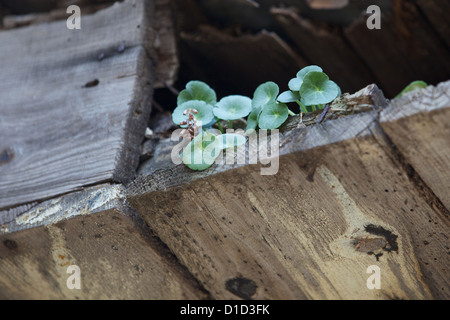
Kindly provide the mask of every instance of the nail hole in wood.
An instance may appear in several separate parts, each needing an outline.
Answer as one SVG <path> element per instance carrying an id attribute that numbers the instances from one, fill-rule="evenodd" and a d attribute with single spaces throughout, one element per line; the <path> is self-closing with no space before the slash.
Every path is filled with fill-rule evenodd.
<path id="1" fill-rule="evenodd" d="M 99 84 L 99 80 L 98 79 L 94 79 L 94 80 L 88 82 L 82 87 L 84 88 L 88 88 L 97 86 Z"/>

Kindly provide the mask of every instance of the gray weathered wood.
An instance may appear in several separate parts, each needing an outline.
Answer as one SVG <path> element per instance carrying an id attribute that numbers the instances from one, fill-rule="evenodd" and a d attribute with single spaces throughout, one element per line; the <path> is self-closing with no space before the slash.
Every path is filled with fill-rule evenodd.
<path id="1" fill-rule="evenodd" d="M 65 20 L 71 15 L 67 13 L 67 8 L 70 4 L 66 2 L 64 7 L 60 8 L 54 9 L 48 12 L 36 12 L 27 14 L 17 15 L 8 15 L 3 18 L 3 29 L 10 29 L 22 27 L 34 24 L 42 23 L 46 23 L 58 20 Z M 91 14 L 97 11 L 105 8 L 112 3 L 107 4 L 103 3 L 104 4 L 75 4 L 82 8 L 82 16 L 86 15 Z"/>
<path id="2" fill-rule="evenodd" d="M 427 185 L 446 207 L 450 211 L 450 90 L 450 80 L 435 87 L 431 86 L 424 90 L 413 92 L 393 101 L 390 108 L 381 113 L 380 121 L 383 129 L 405 158 L 406 162 L 411 165 Z"/>
<path id="3" fill-rule="evenodd" d="M 83 186 L 108 181 L 126 182 L 133 178 L 140 154 L 140 146 L 150 111 L 150 100 L 152 93 L 152 66 L 154 31 L 149 23 L 153 23 L 153 1 L 127 1 L 90 15 L 82 15 L 81 30 L 67 30 L 65 20 L 0 32 L 2 67 L 0 75 L 0 208 L 14 206 L 22 203 L 50 197 L 78 189 Z"/>
<path id="4" fill-rule="evenodd" d="M 155 17 L 153 23 L 153 27 L 155 31 L 155 38 L 153 42 L 153 48 L 156 56 L 154 60 L 155 68 L 156 80 L 154 84 L 154 88 L 161 88 L 166 86 L 167 84 L 172 85 L 176 79 L 179 66 L 178 56 L 175 36 L 174 31 L 174 24 L 172 8 L 170 6 L 170 0 L 159 0 L 155 2 Z M 93 1 L 88 0 L 86 1 L 73 1 L 69 3 L 65 0 L 58 4 L 57 9 L 42 13 L 33 13 L 21 15 L 9 15 L 3 18 L 3 28 L 8 29 L 17 28 L 30 25 L 42 23 L 46 23 L 58 20 L 65 20 L 71 15 L 67 13 L 67 6 L 70 4 L 75 4 L 81 7 L 83 16 L 88 15 L 112 5 L 112 3 L 105 1 L 100 1 L 100 3 L 89 3 Z"/>
<path id="5" fill-rule="evenodd" d="M 173 85 L 177 77 L 179 66 L 177 46 L 177 40 L 175 36 L 173 13 L 172 10 L 170 0 L 157 0 L 155 3 L 156 21 L 155 25 L 156 33 L 154 44 L 154 48 L 156 52 L 155 70 L 156 78 L 155 85 L 154 83 L 155 88 L 159 88 L 164 87 L 168 84 Z"/>

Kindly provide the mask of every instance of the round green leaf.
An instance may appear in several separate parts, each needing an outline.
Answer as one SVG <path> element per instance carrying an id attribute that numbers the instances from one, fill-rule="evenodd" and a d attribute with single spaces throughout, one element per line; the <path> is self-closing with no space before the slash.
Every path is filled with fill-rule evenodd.
<path id="1" fill-rule="evenodd" d="M 334 100 L 340 93 L 340 89 L 337 84 L 330 80 L 328 76 L 325 73 L 316 71 L 310 71 L 304 78 L 303 83 L 300 89 L 300 95 L 302 99 L 302 103 L 306 106 L 313 105 L 325 104 L 330 102 Z"/>
<path id="2" fill-rule="evenodd" d="M 289 81 L 288 86 L 291 91 L 299 91 L 300 88 L 303 81 L 299 78 L 294 78 Z"/>
<path id="3" fill-rule="evenodd" d="M 296 76 L 300 79 L 304 79 L 304 78 L 308 73 L 313 71 L 318 72 L 322 72 L 323 70 L 322 68 L 316 65 L 312 65 L 305 67 L 298 72 Z"/>
<path id="4" fill-rule="evenodd" d="M 177 105 L 180 105 L 185 102 L 192 100 L 199 100 L 204 101 L 208 104 L 215 105 L 217 101 L 217 99 L 215 91 L 205 83 L 201 81 L 194 80 L 187 83 L 186 85 L 186 89 L 182 90 L 179 94 L 177 98 Z"/>
<path id="5" fill-rule="evenodd" d="M 259 117 L 258 125 L 262 129 L 275 129 L 281 126 L 285 122 L 289 115 L 288 108 L 285 104 L 281 103 L 273 103 L 266 106 L 262 111 Z"/>
<path id="6" fill-rule="evenodd" d="M 232 148 L 233 147 L 242 145 L 246 143 L 246 140 L 245 136 L 239 134 L 227 133 L 228 134 L 223 134 L 216 137 L 220 140 L 222 137 L 222 149 Z"/>
<path id="7" fill-rule="evenodd" d="M 294 102 L 300 99 L 300 96 L 298 92 L 286 91 L 285 91 L 278 96 L 277 101 L 280 102 L 285 103 Z"/>
<path id="8" fill-rule="evenodd" d="M 279 92 L 279 88 L 277 84 L 273 82 L 269 81 L 262 84 L 257 87 L 254 93 L 254 95 L 252 101 L 252 108 L 255 109 L 265 105 L 269 103 L 274 102 Z"/>
<path id="9" fill-rule="evenodd" d="M 422 81 L 415 81 L 411 83 L 400 92 L 396 97 L 397 98 L 401 97 L 404 94 L 408 92 L 414 91 L 414 90 L 426 88 L 428 86 L 426 82 Z"/>
<path id="10" fill-rule="evenodd" d="M 215 160 L 220 154 L 222 147 L 222 140 L 213 134 L 206 132 L 201 132 L 183 149 L 182 160 L 184 164 L 193 170 L 199 171 L 204 170 L 208 168 L 213 164 Z"/>
<path id="11" fill-rule="evenodd" d="M 214 118 L 213 112 L 213 108 L 211 105 L 207 104 L 203 101 L 197 100 L 192 100 L 183 103 L 176 108 L 175 109 L 172 114 L 172 119 L 175 124 L 179 125 L 184 128 L 188 126 L 184 125 L 180 125 L 181 121 L 188 119 L 188 115 L 183 115 L 184 111 L 188 109 L 194 109 L 198 111 L 198 113 L 194 115 L 198 126 L 206 125 L 211 122 Z"/>
<path id="12" fill-rule="evenodd" d="M 246 132 L 249 133 L 256 129 L 258 125 L 258 119 L 261 112 L 261 108 L 257 108 L 252 111 L 247 118 L 247 121 Z"/>
<path id="13" fill-rule="evenodd" d="M 311 65 L 303 68 L 296 74 L 296 78 L 291 79 L 288 84 L 289 89 L 292 91 L 299 91 L 302 84 L 304 78 L 309 72 L 314 71 L 322 72 L 323 71 L 321 67 L 315 65 Z"/>
<path id="14" fill-rule="evenodd" d="M 215 116 L 223 120 L 234 120 L 245 117 L 252 111 L 252 100 L 247 97 L 239 95 L 231 95 L 221 99 L 216 105 L 213 110 Z"/>

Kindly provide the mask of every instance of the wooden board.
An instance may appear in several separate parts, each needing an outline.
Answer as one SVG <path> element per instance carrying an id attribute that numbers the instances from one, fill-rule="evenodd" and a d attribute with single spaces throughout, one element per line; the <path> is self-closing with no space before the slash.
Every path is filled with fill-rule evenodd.
<path id="1" fill-rule="evenodd" d="M 181 57 L 191 65 L 209 65 L 204 71 L 196 70 L 201 68 L 192 68 L 190 76 L 196 78 L 200 76 L 209 79 L 208 83 L 213 87 L 226 88 L 227 92 L 218 92 L 219 97 L 226 94 L 242 94 L 251 96 L 258 85 L 266 81 L 273 81 L 277 83 L 283 88 L 283 83 L 287 90 L 287 83 L 295 74 L 298 70 L 307 65 L 304 59 L 296 53 L 279 37 L 274 33 L 263 30 L 255 35 L 246 34 L 235 36 L 208 26 L 202 26 L 197 33 L 181 33 L 181 43 L 189 48 L 188 57 Z M 270 65 L 270 68 L 263 67 Z M 231 77 L 228 75 L 236 75 Z"/>
<path id="2" fill-rule="evenodd" d="M 386 94 L 388 98 L 393 98 L 412 81 L 421 80 L 434 84 L 447 80 L 450 73 L 450 52 L 423 18 L 418 9 L 412 1 L 394 1 L 394 13 L 382 13 L 381 30 L 368 30 L 366 23 L 367 17 L 363 17 L 358 21 L 344 29 L 344 35 L 359 56 L 363 58 L 377 79 L 377 83 Z"/>
<path id="3" fill-rule="evenodd" d="M 155 31 L 155 38 L 152 44 L 148 43 L 147 46 L 153 46 L 148 50 L 154 50 L 156 57 L 154 57 L 155 71 L 156 79 L 153 85 L 155 89 L 165 87 L 167 84 L 172 85 L 176 79 L 179 66 L 177 49 L 173 22 L 174 22 L 172 9 L 170 6 L 170 0 L 159 0 L 155 2 L 155 17 L 152 22 L 152 27 Z M 67 3 L 64 1 L 58 4 L 58 8 L 45 13 L 33 13 L 22 15 L 9 15 L 3 18 L 3 29 L 9 29 L 59 20 L 66 20 L 69 15 L 67 12 Z M 89 0 L 77 3 L 77 5 L 82 8 L 82 16 L 88 15 L 112 5 L 112 3 L 105 1 L 100 1 L 100 4 L 93 4 Z"/>
<path id="4" fill-rule="evenodd" d="M 97 183 L 107 181 L 127 182 L 134 177 L 140 153 L 140 146 L 150 111 L 150 100 L 152 93 L 152 62 L 154 33 L 150 24 L 153 16 L 152 1 L 127 1 L 90 15 L 82 15 L 81 30 L 70 30 L 66 28 L 66 20 L 0 32 L 0 42 L 5 44 L 0 49 L 2 60 L 2 71 L 0 75 L 0 90 L 2 97 L 0 104 L 0 209 L 51 197 Z"/>
<path id="5" fill-rule="evenodd" d="M 418 93 L 413 92 L 397 100 L 393 101 L 390 108 L 382 112 L 380 117 L 381 125 L 384 130 L 403 156 L 406 163 L 410 164 L 420 177 L 445 206 L 450 211 L 450 125 L 449 121 L 450 117 L 450 81 L 441 84 L 436 88 L 431 86 Z"/>
<path id="6" fill-rule="evenodd" d="M 448 211 L 442 206 L 437 206 L 439 199 L 415 179 L 394 145 L 378 123 L 384 100 L 374 87 L 370 91 L 379 97 L 372 99 L 375 111 L 342 117 L 305 128 L 290 127 L 281 134 L 279 171 L 274 175 L 261 175 L 261 165 L 215 165 L 206 171 L 192 172 L 183 165 L 174 166 L 168 157 L 171 146 L 162 138 L 153 155 L 161 160 L 148 163 L 137 179 L 126 186 L 104 185 L 23 207 L 24 212 L 8 210 L 7 220 L 0 230 L 0 296 L 25 298 L 184 299 L 444 299 L 450 298 L 449 267 Z M 77 264 L 82 269 L 82 290 L 76 292 L 65 287 L 67 265 Z M 381 273 L 381 288 L 372 290 L 367 287 L 367 268 L 378 265 Z M 432 97 L 437 98 L 435 112 L 447 111 L 445 104 L 440 104 L 445 84 L 434 89 Z M 408 98 L 392 102 L 382 113 L 399 108 L 402 101 L 411 104 Z M 409 117 L 414 120 L 414 112 L 420 108 L 408 107 Z M 420 96 L 430 96 L 425 89 Z"/>
<path id="7" fill-rule="evenodd" d="M 450 2 L 445 0 L 418 0 L 417 4 L 423 12 L 427 18 L 429 22 L 434 28 L 434 29 L 440 36 L 443 41 L 450 47 L 450 25 L 449 21 L 447 17 L 447 13 L 450 12 Z"/>
<path id="8" fill-rule="evenodd" d="M 275 175 L 261 176 L 260 165 L 248 165 L 221 171 L 217 165 L 205 172 L 196 173 L 183 169 L 183 165 L 166 169 L 162 167 L 141 176 L 128 187 L 128 200 L 161 239 L 214 298 L 227 299 L 448 299 L 450 295 L 449 270 L 449 222 L 444 209 L 430 205 L 428 196 L 409 176 L 408 170 L 396 155 L 396 151 L 378 123 L 377 111 L 326 122 L 319 126 L 294 130 L 281 141 L 280 171 Z M 367 267 L 377 265 L 381 273 L 381 290 L 370 290 L 367 286 Z"/>
<path id="9" fill-rule="evenodd" d="M 154 47 L 156 55 L 155 68 L 156 80 L 154 85 L 155 89 L 164 87 L 168 85 L 173 85 L 178 75 L 179 64 L 177 46 L 177 40 L 175 36 L 173 12 L 172 11 L 170 0 L 158 0 L 155 2 L 156 24 L 155 22 L 156 37 L 154 43 Z"/>
<path id="10" fill-rule="evenodd" d="M 151 234 L 150 230 L 124 201 L 124 188 L 119 186 L 109 186 L 105 185 L 91 188 L 42 203 L 22 215 L 17 216 L 0 234 L 0 296 L 10 299 L 200 299 L 207 298 L 207 294 L 196 281 L 178 262 L 161 242 Z M 69 289 L 66 283 L 71 274 L 67 273 L 67 268 L 73 264 L 80 268 L 80 289 Z"/>
<path id="11" fill-rule="evenodd" d="M 10 29 L 22 27 L 34 24 L 42 23 L 46 23 L 58 20 L 66 20 L 70 16 L 67 12 L 68 3 L 61 3 L 62 6 L 56 9 L 52 8 L 52 10 L 44 12 L 38 12 L 31 10 L 32 13 L 16 15 L 8 15 L 3 18 L 1 29 Z M 94 4 L 84 3 L 80 3 L 76 4 L 82 9 L 82 15 L 92 14 L 97 11 L 105 8 L 111 5 L 111 3 Z"/>
<path id="12" fill-rule="evenodd" d="M 314 64 L 321 66 L 330 78 L 338 83 L 343 85 L 341 89 L 345 92 L 353 92 L 359 90 L 362 86 L 367 85 L 376 81 L 371 72 L 367 67 L 364 61 L 352 49 L 341 36 L 338 30 L 328 30 L 323 27 L 316 26 L 311 22 L 302 18 L 292 9 L 280 8 L 272 8 L 271 12 L 274 17 L 280 24 L 304 57 Z"/>

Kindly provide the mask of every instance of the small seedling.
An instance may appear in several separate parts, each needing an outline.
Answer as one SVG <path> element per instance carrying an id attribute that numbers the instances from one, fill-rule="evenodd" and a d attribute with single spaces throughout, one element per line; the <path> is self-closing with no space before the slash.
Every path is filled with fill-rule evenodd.
<path id="1" fill-rule="evenodd" d="M 285 104 L 277 101 L 277 96 L 279 92 L 279 88 L 276 83 L 269 81 L 258 86 L 255 91 L 252 101 L 252 111 L 248 117 L 246 131 L 250 132 L 258 127 L 262 129 L 275 129 L 282 125 L 286 120 L 288 118 L 289 114 L 294 115 Z"/>
<path id="2" fill-rule="evenodd" d="M 182 158 L 183 163 L 193 170 L 199 171 L 204 170 L 208 168 L 214 163 L 215 159 L 219 156 L 221 148 L 221 140 L 213 134 L 206 132 L 201 132 L 185 147 L 183 151 Z"/>
<path id="3" fill-rule="evenodd" d="M 232 120 L 235 120 L 246 117 L 252 110 L 251 99 L 247 97 L 239 95 L 231 95 L 223 98 L 216 104 L 213 110 L 214 116 L 219 120 L 228 120 L 229 122 L 228 128 L 232 128 Z"/>
<path id="4" fill-rule="evenodd" d="M 305 113 L 312 112 L 316 110 L 323 109 L 325 105 L 331 102 L 341 95 L 341 90 L 337 84 L 329 79 L 329 78 L 319 66 L 312 65 L 301 69 L 294 78 L 289 81 L 288 86 L 290 90 L 284 92 L 278 96 L 277 101 L 284 103 L 296 102 L 300 107 L 300 112 Z"/>
<path id="5" fill-rule="evenodd" d="M 399 98 L 401 97 L 406 93 L 416 90 L 425 88 L 429 85 L 426 82 L 422 81 L 415 81 L 411 83 L 400 92 L 395 98 Z"/>
<path id="6" fill-rule="evenodd" d="M 205 83 L 200 81 L 191 81 L 186 84 L 186 88 L 180 92 L 177 98 L 177 107 L 185 102 L 193 100 L 198 100 L 203 101 L 207 104 L 213 106 L 216 104 L 217 100 L 216 94 L 214 90 Z"/>
<path id="7" fill-rule="evenodd" d="M 245 144 L 246 140 L 244 136 L 236 134 L 224 134 L 216 135 L 207 131 L 202 131 L 196 135 L 194 139 L 183 149 L 182 159 L 183 163 L 191 169 L 197 171 L 205 170 L 211 166 L 219 155 L 221 154 L 222 150 L 231 149 L 234 151 L 234 147 L 236 147 Z"/>

